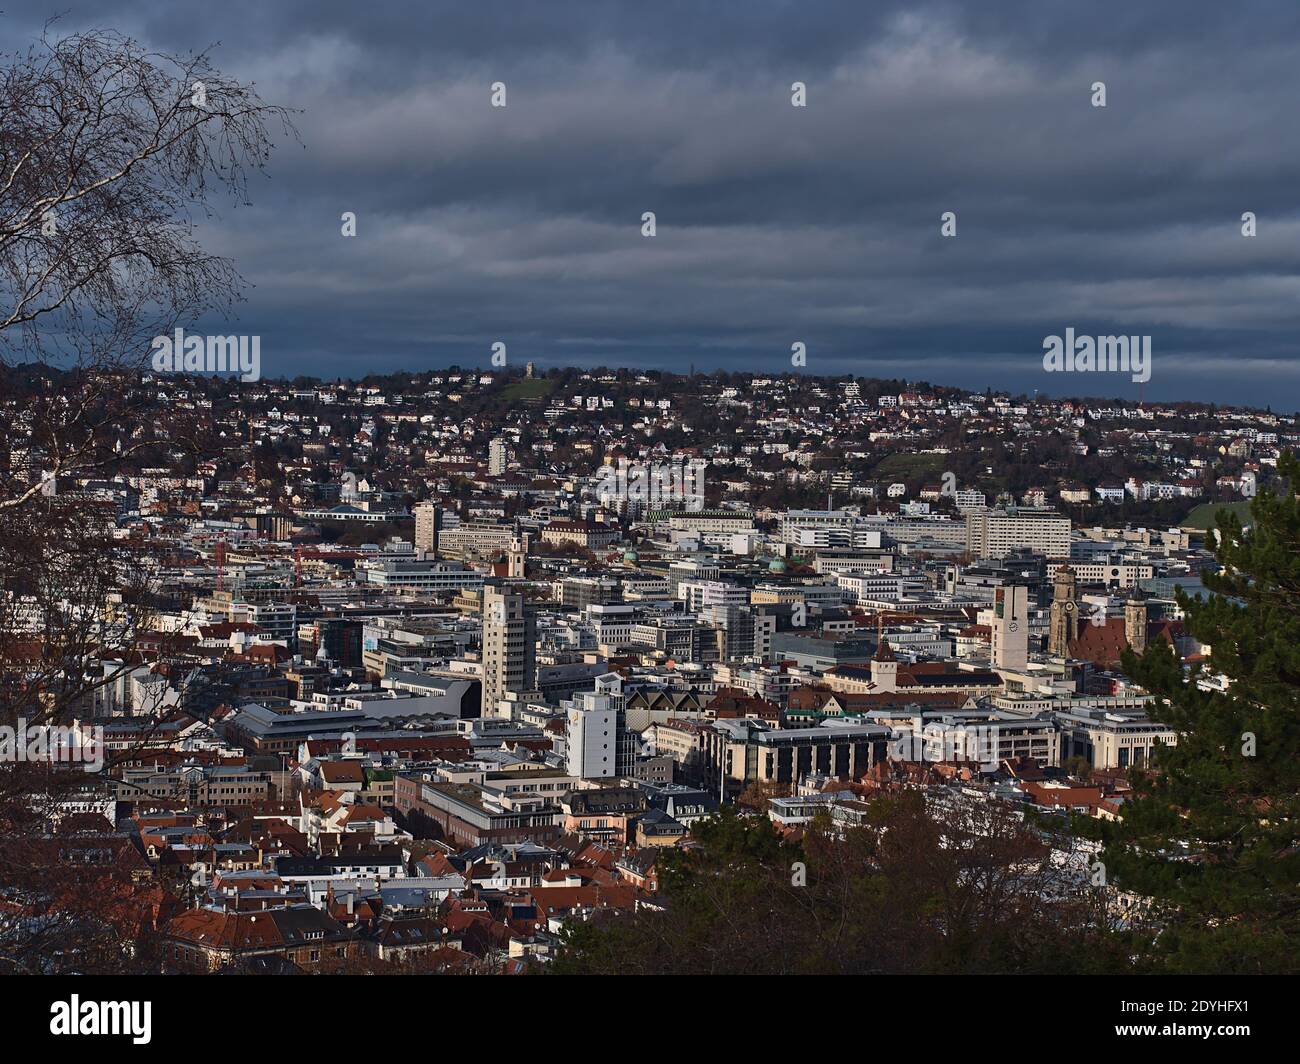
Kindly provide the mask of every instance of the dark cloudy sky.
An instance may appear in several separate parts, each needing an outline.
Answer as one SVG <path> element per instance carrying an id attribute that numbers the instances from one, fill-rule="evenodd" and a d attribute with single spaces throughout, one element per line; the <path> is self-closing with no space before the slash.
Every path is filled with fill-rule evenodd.
<path id="1" fill-rule="evenodd" d="M 1145 396 L 1300 406 L 1300 3 L 1155 2 L 816 3 L 520 0 L 389 3 L 378 0 L 95 0 L 4 0 L 0 44 L 20 46 L 58 9 L 65 28 L 113 27 L 166 51 L 214 48 L 218 67 L 257 84 L 265 100 L 297 108 L 304 147 L 284 146 L 252 191 L 254 202 L 203 226 L 206 245 L 231 256 L 254 287 L 239 310 L 238 331 L 261 334 L 264 375 L 344 375 L 457 363 L 488 366 L 492 342 L 505 341 L 512 363 L 789 370 L 791 342 L 807 344 L 808 371 L 906 377 L 971 387 L 1137 397 L 1127 376 L 1045 374 L 1042 339 L 1071 325 L 1080 334 L 1151 334 L 1154 358 Z M 358 237 L 340 236 L 341 212 L 357 212 Z M 790 106 L 793 80 L 808 83 L 808 107 Z M 508 107 L 489 106 L 491 82 L 507 84 Z M 940 237 L 940 214 L 957 213 L 957 238 Z M 1090 106 L 1092 82 L 1106 82 L 1107 108 Z M 658 236 L 641 236 L 642 212 L 657 212 Z M 1242 212 L 1258 214 L 1258 236 L 1241 236 Z"/>

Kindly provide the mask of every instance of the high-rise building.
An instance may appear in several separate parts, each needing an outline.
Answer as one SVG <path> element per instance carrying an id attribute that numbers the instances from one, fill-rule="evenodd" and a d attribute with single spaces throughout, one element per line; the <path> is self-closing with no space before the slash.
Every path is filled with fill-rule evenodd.
<path id="1" fill-rule="evenodd" d="M 1025 585 L 1009 584 L 995 589 L 994 618 L 992 629 L 992 663 L 995 669 L 1022 670 L 1028 666 L 1028 612 L 1029 590 Z"/>
<path id="2" fill-rule="evenodd" d="M 566 715 L 566 771 L 569 775 L 583 779 L 615 778 L 617 774 L 618 729 L 617 724 L 618 712 L 608 697 L 579 691 Z"/>
<path id="3" fill-rule="evenodd" d="M 596 678 L 596 691 L 576 692 L 573 700 L 562 703 L 566 713 L 566 770 L 569 775 L 584 779 L 614 778 L 633 775 L 638 746 L 637 734 L 627 728 L 621 675 L 610 673 Z"/>
<path id="4" fill-rule="evenodd" d="M 482 615 L 483 619 L 482 645 L 483 663 L 483 716 L 496 716 L 496 703 L 508 692 L 523 693 L 534 689 L 536 676 L 535 655 L 536 634 L 534 617 L 527 608 L 523 595 L 499 583 L 486 583 L 483 589 Z"/>
<path id="5" fill-rule="evenodd" d="M 701 623 L 712 627 L 717 634 L 719 659 L 723 661 L 738 661 L 756 656 L 756 647 L 758 628 L 756 624 L 757 612 L 749 606 L 723 605 L 709 605 L 697 611 Z"/>
<path id="6" fill-rule="evenodd" d="M 509 452 L 505 440 L 498 437 L 490 441 L 489 448 L 489 475 L 500 476 L 505 473 L 509 457 Z"/>
<path id="7" fill-rule="evenodd" d="M 415 525 L 415 551 L 429 552 L 436 556 L 439 549 L 439 536 L 441 531 L 442 519 L 441 507 L 432 502 L 421 502 L 414 507 Z"/>
<path id="8" fill-rule="evenodd" d="M 318 659 L 323 656 L 327 661 L 343 668 L 358 667 L 362 665 L 362 622 L 337 618 L 325 618 L 316 622 L 318 637 Z"/>

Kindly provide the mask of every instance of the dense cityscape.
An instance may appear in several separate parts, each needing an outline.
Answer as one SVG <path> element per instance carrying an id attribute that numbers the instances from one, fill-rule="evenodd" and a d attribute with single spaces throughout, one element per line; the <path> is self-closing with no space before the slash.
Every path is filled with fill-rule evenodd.
<path id="1" fill-rule="evenodd" d="M 1300 972 L 1300 369 L 1296 356 L 1300 142 L 1291 132 L 1300 10 L 1273 0 L 1094 6 L 900 0 L 635 5 L 577 0 L 501 4 L 102 0 L 85 12 L 14 0 L 0 14 L 0 958 L 16 1032 L 32 1041 L 181 1053 L 201 1027 L 216 1052 L 405 1052 L 426 1030 L 487 1032 L 487 1049 L 595 1004 L 627 1007 L 631 976 L 909 976 L 925 983 L 839 983 L 872 1006 L 837 1026 L 1057 1050 L 1137 1039 L 1247 1039 L 1286 1023 L 1279 976 Z M 779 1014 L 748 1007 L 742 1027 L 756 1042 Z M 743 1052 L 734 1021 L 703 1040 Z M 362 1007 L 328 1004 L 373 975 Z M 640 1010 L 606 1031 L 644 1035 Z"/>
<path id="2" fill-rule="evenodd" d="M 1126 675 L 1120 657 L 1161 641 L 1187 666 L 1209 654 L 1186 628 L 1176 593 L 1202 594 L 1201 573 L 1215 570 L 1203 515 L 1247 501 L 1276 479 L 1279 456 L 1300 440 L 1296 418 L 1249 410 L 1026 398 L 855 378 L 551 371 L 446 371 L 354 382 L 231 382 L 146 375 L 114 389 L 144 414 L 111 448 L 136 451 L 112 476 L 58 475 L 24 428 L 33 397 L 65 388 L 57 375 L 33 375 L 7 407 L 6 476 L 56 506 L 76 499 L 108 527 L 116 564 L 138 567 L 134 611 L 114 618 L 115 592 L 81 650 L 91 684 L 67 706 L 78 734 L 58 748 L 101 763 L 51 795 L 43 814 L 61 861 L 96 866 L 73 899 L 117 897 L 105 928 L 169 972 L 407 966 L 446 971 L 544 970 L 562 949 L 566 927 L 603 913 L 656 909 L 662 855 L 692 847 L 692 828 L 724 807 L 741 808 L 796 839 L 820 816 L 834 829 L 867 822 L 873 796 L 919 792 L 928 808 L 986 806 L 1035 820 L 1065 886 L 1100 890 L 1108 911 L 1127 921 L 1144 900 L 1097 877 L 1099 844 L 1072 832 L 1071 817 L 1122 820 L 1131 780 L 1178 732 L 1150 716 L 1151 695 Z M 22 576 L 5 592 L 6 672 L 41 651 L 45 597 L 71 591 L 45 582 L 24 596 Z M 175 446 L 169 428 L 197 411 L 211 430 L 189 450 Z M 1211 663 L 1196 682 L 1209 690 L 1224 683 Z"/>

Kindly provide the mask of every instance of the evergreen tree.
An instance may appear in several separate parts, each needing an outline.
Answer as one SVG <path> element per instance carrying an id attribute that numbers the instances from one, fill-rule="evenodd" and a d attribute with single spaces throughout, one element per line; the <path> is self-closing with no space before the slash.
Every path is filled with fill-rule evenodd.
<path id="1" fill-rule="evenodd" d="M 1210 649 L 1208 666 L 1185 669 L 1165 642 L 1154 642 L 1140 659 L 1127 652 L 1124 670 L 1158 698 L 1152 716 L 1178 731 L 1178 744 L 1161 748 L 1150 771 L 1133 773 L 1137 794 L 1108 838 L 1104 860 L 1116 885 L 1151 899 L 1154 909 L 1152 948 L 1158 964 L 1179 972 L 1280 972 L 1300 969 L 1295 950 L 1300 929 L 1300 849 L 1297 845 L 1297 814 L 1300 810 L 1300 513 L 1295 492 L 1300 485 L 1300 462 L 1290 453 L 1278 463 L 1285 488 L 1261 493 L 1252 503 L 1249 528 L 1228 510 L 1219 512 L 1216 556 L 1222 570 L 1204 578 L 1209 597 L 1178 595 L 1188 632 Z M 1228 678 L 1227 690 L 1203 689 L 1197 681 L 1216 674 Z"/>

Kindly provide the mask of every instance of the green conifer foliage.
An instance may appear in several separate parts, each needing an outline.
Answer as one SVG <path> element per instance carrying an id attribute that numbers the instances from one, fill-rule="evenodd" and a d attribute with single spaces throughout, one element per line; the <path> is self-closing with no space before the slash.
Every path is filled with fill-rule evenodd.
<path id="1" fill-rule="evenodd" d="M 1152 900 L 1155 960 L 1175 972 L 1294 972 L 1300 965 L 1295 948 L 1300 927 L 1300 851 L 1296 840 L 1300 807 L 1300 510 L 1295 492 L 1300 488 L 1300 461 L 1288 453 L 1278 462 L 1282 487 L 1261 493 L 1252 503 L 1249 528 L 1227 510 L 1219 514 L 1216 556 L 1222 570 L 1204 578 L 1209 597 L 1179 595 L 1187 631 L 1209 649 L 1209 659 L 1184 670 L 1167 642 L 1154 640 L 1140 659 L 1127 652 L 1125 672 L 1158 697 L 1152 716 L 1177 730 L 1179 742 L 1160 751 L 1151 770 L 1134 773 L 1138 797 L 1126 806 L 1123 822 L 1111 832 L 1104 858 L 1115 884 Z M 1217 675 L 1228 678 L 1227 690 L 1203 689 L 1197 682 Z"/>

